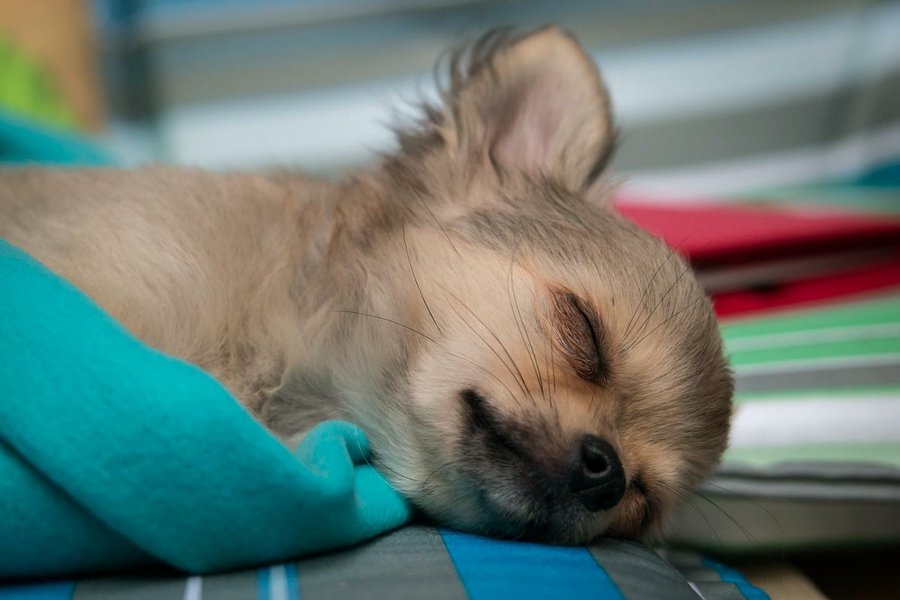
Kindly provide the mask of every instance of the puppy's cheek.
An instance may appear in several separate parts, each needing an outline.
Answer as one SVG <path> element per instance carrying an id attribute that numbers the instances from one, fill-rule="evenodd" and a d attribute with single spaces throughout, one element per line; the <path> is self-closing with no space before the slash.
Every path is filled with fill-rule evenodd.
<path id="1" fill-rule="evenodd" d="M 633 491 L 629 491 L 616 510 L 617 514 L 606 533 L 614 537 L 637 538 L 642 535 L 649 524 L 651 517 L 648 513 L 646 501 L 642 495 Z"/>

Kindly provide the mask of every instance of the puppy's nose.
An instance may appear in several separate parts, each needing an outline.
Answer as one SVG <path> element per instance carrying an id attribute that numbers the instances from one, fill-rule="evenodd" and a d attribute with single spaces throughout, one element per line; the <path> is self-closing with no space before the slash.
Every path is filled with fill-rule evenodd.
<path id="1" fill-rule="evenodd" d="M 572 477 L 570 489 L 587 510 L 594 512 L 611 509 L 621 500 L 625 492 L 625 477 L 622 465 L 614 449 L 608 442 L 593 436 L 586 436 L 582 441 L 579 455 Z"/>

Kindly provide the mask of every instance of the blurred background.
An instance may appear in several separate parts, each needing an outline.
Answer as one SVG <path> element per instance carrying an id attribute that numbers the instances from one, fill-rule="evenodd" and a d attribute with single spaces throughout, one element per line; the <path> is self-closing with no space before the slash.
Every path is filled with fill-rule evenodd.
<path id="1" fill-rule="evenodd" d="M 494 26 L 509 25 L 526 28 L 554 22 L 573 30 L 599 64 L 611 90 L 622 136 L 615 167 L 629 181 L 627 191 L 669 198 L 739 195 L 815 181 L 879 184 L 898 177 L 889 165 L 900 156 L 900 2 L 853 0 L 555 0 L 41 0 L 1 0 L 0 5 L 0 111 L 89 136 L 115 162 L 126 165 L 160 161 L 216 168 L 253 168 L 279 164 L 330 175 L 364 163 L 393 145 L 391 129 L 419 100 L 435 97 L 433 65 L 443 52 Z"/>

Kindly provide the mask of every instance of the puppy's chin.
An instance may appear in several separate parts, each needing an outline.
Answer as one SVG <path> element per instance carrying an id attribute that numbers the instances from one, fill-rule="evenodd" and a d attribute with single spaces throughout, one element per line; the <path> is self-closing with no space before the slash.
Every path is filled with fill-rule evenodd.
<path id="1" fill-rule="evenodd" d="M 615 509 L 598 513 L 588 512 L 576 501 L 550 497 L 534 497 L 522 492 L 517 493 L 502 489 L 492 489 L 488 487 L 482 495 L 483 516 L 479 529 L 489 535 L 557 544 L 578 544 L 587 543 L 607 532 L 615 517 Z"/>
<path id="2" fill-rule="evenodd" d="M 508 481 L 500 482 L 486 481 L 480 474 L 470 475 L 460 471 L 477 471 L 479 466 L 462 464 L 460 470 L 432 482 L 430 487 L 436 493 L 414 494 L 410 500 L 430 519 L 456 529 L 502 538 L 528 540 L 546 543 L 570 545 L 587 543 L 608 532 L 616 520 L 617 508 L 597 513 L 587 511 L 576 501 L 568 501 L 549 489 L 547 495 L 537 496 Z"/>

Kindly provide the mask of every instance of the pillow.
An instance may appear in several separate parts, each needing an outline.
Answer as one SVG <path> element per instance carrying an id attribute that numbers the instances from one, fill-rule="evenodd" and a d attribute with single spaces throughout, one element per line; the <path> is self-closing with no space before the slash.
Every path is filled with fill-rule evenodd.
<path id="1" fill-rule="evenodd" d="M 151 598 L 163 600 L 235 598 L 268 600 L 272 598 L 314 600 L 358 598 L 395 600 L 428 598 L 451 599 L 542 598 L 644 600 L 685 600 L 766 599 L 765 593 L 749 584 L 740 574 L 719 563 L 688 554 L 673 556 L 675 567 L 644 545 L 620 540 L 605 540 L 592 547 L 564 547 L 491 539 L 423 526 L 410 526 L 355 548 L 255 570 L 188 578 L 176 575 L 97 579 L 0 588 L 0 596 L 6 600 L 40 599 L 45 600 L 108 600 L 114 598 Z"/>

